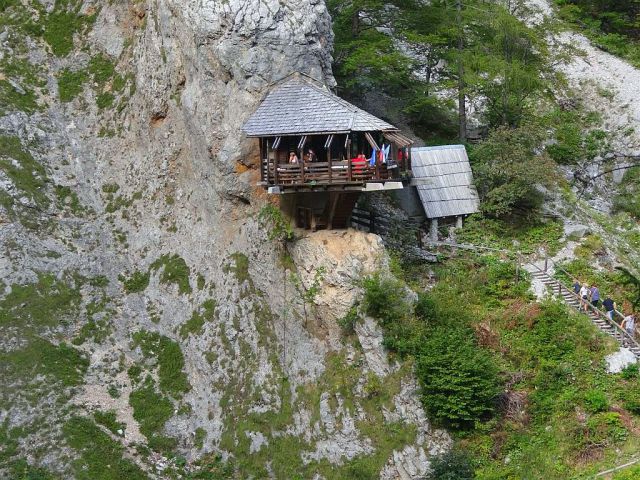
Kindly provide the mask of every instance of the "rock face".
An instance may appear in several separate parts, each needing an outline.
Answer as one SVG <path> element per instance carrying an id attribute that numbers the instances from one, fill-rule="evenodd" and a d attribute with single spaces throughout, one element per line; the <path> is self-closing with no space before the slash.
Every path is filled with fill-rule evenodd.
<path id="1" fill-rule="evenodd" d="M 124 467 L 160 478 L 199 467 L 197 461 L 209 452 L 221 453 L 241 478 L 343 477 L 351 472 L 373 472 L 387 478 L 413 478 L 427 471 L 429 457 L 450 443 L 446 432 L 432 431 L 417 400 L 411 371 L 399 365 L 379 368 L 387 362 L 375 324 L 365 323 L 355 338 L 346 338 L 335 322 L 348 311 L 358 293 L 352 282 L 360 275 L 386 265 L 380 238 L 358 232 L 319 232 L 298 240 L 290 248 L 294 266 L 283 261 L 285 251 L 268 239 L 268 228 L 257 215 L 267 198 L 254 184 L 258 176 L 256 144 L 243 138 L 240 128 L 271 84 L 298 69 L 332 86 L 330 18 L 323 2 L 315 0 L 175 2 L 162 0 L 148 3 L 70 3 L 70 35 L 30 38 L 16 19 L 3 35 L 1 61 L 23 62 L 37 78 L 18 73 L 1 85 L 8 107 L 0 107 L 0 243 L 5 253 L 0 261 L 0 344 L 4 390 L 0 394 L 0 437 L 15 446 L 0 472 L 11 476 L 20 463 L 42 466 L 69 478 L 79 471 L 100 471 L 99 459 Z M 37 9 L 39 21 L 54 21 L 59 4 Z M 303 294 L 318 279 L 319 292 L 311 301 Z M 170 451 L 187 458 L 187 466 L 168 460 Z M 153 453 L 135 446 L 146 443 Z"/>

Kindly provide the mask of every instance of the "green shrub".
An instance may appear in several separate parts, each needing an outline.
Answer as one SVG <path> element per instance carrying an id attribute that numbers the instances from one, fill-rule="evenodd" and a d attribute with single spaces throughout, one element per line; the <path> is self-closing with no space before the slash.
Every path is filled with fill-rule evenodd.
<path id="1" fill-rule="evenodd" d="M 150 332 L 142 330 L 133 334 L 134 345 L 140 346 L 143 353 L 148 357 L 155 356 L 157 360 L 158 368 L 159 385 L 162 391 L 170 394 L 176 398 L 180 398 L 184 392 L 188 391 L 190 387 L 187 377 L 183 370 L 184 368 L 184 357 L 179 345 L 174 341 L 155 332 Z"/>
<path id="2" fill-rule="evenodd" d="M 476 421 L 487 417 L 494 411 L 496 399 L 500 389 L 497 368 L 492 358 L 487 352 L 476 345 L 473 331 L 465 328 L 457 328 L 453 326 L 435 327 L 424 339 L 416 356 L 416 374 L 420 382 L 423 403 L 431 417 L 440 422 L 455 428 L 468 428 Z"/>
<path id="3" fill-rule="evenodd" d="M 163 435 L 164 428 L 166 423 L 173 415 L 174 407 L 171 401 L 157 392 L 149 378 L 145 381 L 145 385 L 132 391 L 129 398 L 129 402 L 133 409 L 133 416 L 140 426 L 140 430 L 147 438 L 151 448 L 163 451 L 172 449 L 175 444 L 175 440 L 169 439 Z"/>
<path id="4" fill-rule="evenodd" d="M 96 105 L 101 109 L 108 108 L 112 107 L 114 102 L 115 98 L 112 93 L 107 92 L 106 92 L 99 94 L 96 98 Z"/>
<path id="5" fill-rule="evenodd" d="M 132 381 L 133 382 L 139 382 L 141 377 L 142 372 L 142 368 L 138 365 L 132 365 L 127 371 L 129 377 Z"/>
<path id="6" fill-rule="evenodd" d="M 214 319 L 216 304 L 215 300 L 209 299 L 203 303 L 200 309 L 193 311 L 191 318 L 184 324 L 180 328 L 180 334 L 183 339 L 185 339 L 191 334 L 195 335 L 200 334 L 206 321 L 211 321 Z"/>
<path id="7" fill-rule="evenodd" d="M 358 312 L 357 305 L 353 305 L 350 309 L 342 318 L 338 319 L 337 323 L 342 329 L 345 334 L 349 335 L 355 333 L 355 326 L 360 318 Z"/>
<path id="8" fill-rule="evenodd" d="M 412 308 L 406 299 L 406 293 L 403 284 L 398 280 L 388 277 L 383 277 L 379 273 L 363 278 L 361 285 L 364 290 L 364 294 L 362 302 L 363 309 L 365 313 L 381 321 L 383 325 L 396 321 L 412 313 Z"/>
<path id="9" fill-rule="evenodd" d="M 100 84 L 107 82 L 115 73 L 115 65 L 109 58 L 104 55 L 98 55 L 90 59 L 88 69 L 89 73 L 93 76 L 94 80 Z"/>
<path id="10" fill-rule="evenodd" d="M 77 478 L 101 480 L 119 480 L 123 479 L 134 480 L 143 480 L 148 478 L 133 461 L 123 458 L 124 448 L 98 427 L 90 419 L 82 417 L 72 417 L 62 428 L 67 444 L 79 453 L 80 458 L 72 463 Z"/>
<path id="11" fill-rule="evenodd" d="M 422 292 L 418 294 L 418 299 L 414 307 L 415 315 L 421 320 L 426 323 L 432 323 L 436 321 L 436 304 L 432 297 Z"/>
<path id="12" fill-rule="evenodd" d="M 173 283 L 177 285 L 180 293 L 182 294 L 191 293 L 192 289 L 189 280 L 190 270 L 184 259 L 176 254 L 171 255 L 165 254 L 152 263 L 150 267 L 153 270 L 163 269 L 160 278 L 160 283 Z"/>
<path id="13" fill-rule="evenodd" d="M 86 72 L 82 70 L 78 71 L 72 71 L 68 69 L 63 69 L 58 75 L 57 82 L 58 80 L 58 89 L 59 97 L 61 102 L 71 102 L 76 96 L 82 92 L 83 86 L 88 77 Z"/>
<path id="14" fill-rule="evenodd" d="M 541 129 L 527 125 L 516 128 L 499 127 L 491 131 L 490 136 L 469 152 L 475 180 L 481 200 L 481 208 L 484 213 L 492 217 L 507 217 L 514 214 L 523 214 L 527 216 L 533 213 L 542 205 L 544 198 L 537 186 L 541 185 L 551 189 L 557 181 L 557 169 L 555 163 L 544 153 L 539 152 L 540 145 L 544 142 L 545 134 Z M 533 177 L 536 181 L 532 182 Z"/>
<path id="15" fill-rule="evenodd" d="M 640 371 L 640 367 L 637 362 L 632 364 L 628 365 L 621 371 L 621 376 L 626 380 L 630 380 L 637 379 Z"/>
<path id="16" fill-rule="evenodd" d="M 127 293 L 136 293 L 144 291 L 148 287 L 150 278 L 150 273 L 148 272 L 135 271 L 131 276 L 132 277 L 127 278 L 123 275 L 119 275 L 119 279 L 123 284 L 124 288 Z"/>
<path id="17" fill-rule="evenodd" d="M 105 412 L 99 411 L 94 412 L 94 418 L 97 423 L 104 426 L 109 430 L 115 435 L 119 435 L 118 430 L 125 431 L 126 423 L 118 422 L 116 418 L 116 412 L 112 410 Z"/>
<path id="18" fill-rule="evenodd" d="M 475 478 L 473 466 L 469 457 L 466 453 L 458 451 L 452 450 L 451 451 L 435 456 L 431 458 L 431 469 L 429 473 L 426 477 L 427 480 L 471 480 Z"/>
<path id="19" fill-rule="evenodd" d="M 592 413 L 597 413 L 606 411 L 609 407 L 609 403 L 606 396 L 602 391 L 596 390 L 587 391 L 584 397 L 585 406 L 587 410 Z"/>
<path id="20" fill-rule="evenodd" d="M 627 438 L 628 432 L 621 421 L 620 414 L 616 412 L 603 412 L 594 415 L 587 420 L 587 434 L 585 440 L 593 444 L 602 444 L 609 445 L 623 441 Z"/>
<path id="21" fill-rule="evenodd" d="M 293 228 L 291 222 L 276 205 L 266 204 L 260 211 L 258 217 L 264 228 L 268 228 L 268 233 L 267 235 L 269 240 L 275 240 L 282 243 L 293 241 L 295 237 Z"/>

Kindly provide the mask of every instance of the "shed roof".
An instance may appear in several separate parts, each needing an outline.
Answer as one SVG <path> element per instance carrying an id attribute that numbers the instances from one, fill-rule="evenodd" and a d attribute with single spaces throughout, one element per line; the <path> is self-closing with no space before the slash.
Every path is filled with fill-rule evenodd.
<path id="1" fill-rule="evenodd" d="M 479 198 L 473 182 L 472 172 L 466 150 L 462 144 L 445 146 L 412 148 L 411 153 L 412 172 L 416 181 L 418 193 L 428 218 L 437 218 L 470 214 L 479 211 Z"/>
<path id="2" fill-rule="evenodd" d="M 250 137 L 334 133 L 345 133 L 351 131 L 399 131 L 396 127 L 370 114 L 335 95 L 316 81 L 294 74 L 290 79 L 274 87 L 244 125 L 242 130 Z"/>

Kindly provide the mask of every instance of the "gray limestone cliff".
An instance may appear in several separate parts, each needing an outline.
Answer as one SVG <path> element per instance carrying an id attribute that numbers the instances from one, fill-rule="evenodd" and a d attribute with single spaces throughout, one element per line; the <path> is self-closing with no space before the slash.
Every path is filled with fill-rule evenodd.
<path id="1" fill-rule="evenodd" d="M 269 199 L 255 184 L 258 176 L 256 144 L 242 137 L 240 128 L 272 83 L 297 70 L 331 85 L 331 22 L 322 0 L 251 1 L 45 2 L 4 2 L 0 27 L 0 276 L 0 380 L 0 477 L 42 471 L 64 478 L 172 478 L 210 468 L 243 478 L 345 478 L 355 474 L 414 479 L 427 472 L 430 456 L 449 447 L 447 432 L 431 429 L 418 399 L 411 368 L 386 358 L 378 327 L 368 318 L 348 337 L 337 324 L 358 297 L 357 278 L 387 265 L 380 238 L 352 230 L 303 235 L 285 251 L 268 238 L 268 227 L 258 214 Z M 319 279 L 319 294 L 310 301 L 301 293 Z"/>

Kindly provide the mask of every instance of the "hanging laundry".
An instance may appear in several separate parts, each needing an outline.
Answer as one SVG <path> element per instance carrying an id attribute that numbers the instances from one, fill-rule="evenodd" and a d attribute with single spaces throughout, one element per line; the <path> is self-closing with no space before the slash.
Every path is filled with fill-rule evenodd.
<path id="1" fill-rule="evenodd" d="M 369 161 L 370 166 L 375 166 L 376 162 L 377 154 L 378 150 L 374 147 L 372 153 L 372 155 Z"/>

